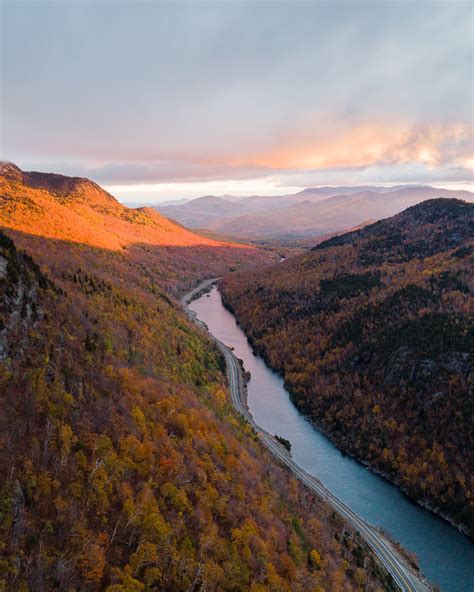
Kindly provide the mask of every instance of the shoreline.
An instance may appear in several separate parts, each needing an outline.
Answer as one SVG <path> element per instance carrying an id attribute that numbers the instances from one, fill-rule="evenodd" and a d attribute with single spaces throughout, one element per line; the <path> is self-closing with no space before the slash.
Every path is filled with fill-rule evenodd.
<path id="1" fill-rule="evenodd" d="M 467 525 L 458 523 L 453 519 L 439 510 L 428 501 L 418 499 L 410 494 L 407 488 L 402 485 L 399 481 L 391 477 L 389 473 L 372 465 L 367 461 L 360 458 L 343 448 L 338 440 L 331 434 L 330 430 L 320 424 L 303 410 L 295 403 L 293 394 L 290 387 L 286 383 L 283 373 L 279 370 L 272 367 L 269 362 L 264 352 L 255 350 L 252 340 L 248 337 L 231 307 L 226 304 L 223 299 L 223 305 L 234 317 L 238 326 L 245 334 L 254 354 L 262 358 L 267 367 L 273 372 L 277 374 L 283 379 L 285 388 L 288 392 L 292 403 L 295 407 L 315 429 L 321 433 L 343 454 L 349 457 L 371 472 L 381 477 L 394 486 L 402 493 L 413 503 L 430 512 L 445 521 L 468 539 L 474 545 L 474 540 L 469 534 Z"/>

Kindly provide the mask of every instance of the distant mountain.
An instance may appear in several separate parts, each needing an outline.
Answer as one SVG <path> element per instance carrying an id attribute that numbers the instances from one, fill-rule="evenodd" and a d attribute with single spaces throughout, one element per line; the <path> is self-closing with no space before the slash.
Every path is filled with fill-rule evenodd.
<path id="1" fill-rule="evenodd" d="M 308 198 L 294 204 L 267 210 L 268 211 L 225 218 L 210 223 L 207 228 L 215 232 L 253 239 L 257 237 L 264 238 L 302 238 L 336 232 L 348 227 L 358 225 L 368 219 L 379 219 L 388 217 L 412 205 L 431 198 L 444 197 L 460 198 L 473 202 L 474 194 L 467 191 L 442 190 L 430 187 L 409 187 L 407 188 L 392 188 L 381 193 L 374 191 L 364 191 L 327 197 L 325 188 L 322 189 L 324 197 L 309 190 L 299 194 L 299 199 Z M 319 200 L 315 203 L 309 197 L 314 194 Z"/>
<path id="2" fill-rule="evenodd" d="M 190 200 L 183 204 L 159 204 L 152 206 L 161 213 L 187 227 L 206 229 L 220 235 L 234 236 L 245 240 L 268 239 L 299 240 L 339 232 L 347 228 L 358 225 L 369 219 L 385 218 L 421 201 L 442 196 L 473 200 L 474 194 L 467 191 L 455 191 L 440 189 L 422 185 L 400 185 L 392 187 L 369 186 L 327 187 L 308 188 L 294 194 L 274 196 L 260 196 L 256 195 L 248 197 L 224 196 L 207 196 Z"/>
<path id="3" fill-rule="evenodd" d="M 389 193 L 403 189 L 423 188 L 428 186 L 422 185 L 399 185 L 388 187 L 378 186 L 332 186 L 311 188 L 307 188 L 295 194 L 294 197 L 307 199 L 313 196 L 326 197 L 330 197 L 338 195 L 351 195 L 357 193 L 367 192 L 384 193 Z"/>
<path id="4" fill-rule="evenodd" d="M 373 191 L 379 193 L 388 193 L 395 190 L 404 188 L 415 187 L 413 184 L 391 187 L 357 186 L 351 187 L 345 186 L 308 188 L 294 194 L 270 196 L 263 196 L 255 195 L 248 197 L 239 196 L 228 194 L 217 196 L 218 199 L 238 204 L 242 207 L 238 211 L 242 213 L 256 212 L 295 204 L 306 200 L 316 202 L 331 196 L 345 194 L 347 195 L 364 191 Z M 144 206 L 151 207 L 162 213 L 168 217 L 173 218 L 183 224 L 192 227 L 200 227 L 194 218 L 190 218 L 190 224 L 186 224 L 180 219 L 186 215 L 186 210 L 179 209 L 167 211 L 162 208 L 181 206 L 190 202 L 197 202 L 197 206 L 202 198 L 179 198 L 153 203 L 142 201 L 126 201 L 122 202 L 125 206 L 133 208 Z M 196 207 L 195 212 L 200 217 L 200 208 Z M 202 196 L 206 198 L 212 198 L 216 196 Z M 206 202 L 202 202 L 204 208 Z M 187 215 L 189 219 L 189 210 Z"/>
<path id="5" fill-rule="evenodd" d="M 392 217 L 325 241 L 308 252 L 267 268 L 227 276 L 220 285 L 225 304 L 233 311 L 254 346 L 273 368 L 281 372 L 297 406 L 325 431 L 344 452 L 352 455 L 393 481 L 415 500 L 436 511 L 474 538 L 473 478 L 474 448 L 472 425 L 474 409 L 474 280 L 474 203 L 444 198 L 426 200 Z M 393 208 L 413 198 L 412 188 L 395 190 Z M 359 204 L 381 199 L 366 193 L 352 196 Z M 417 197 L 429 194 L 428 188 L 419 188 Z M 346 198 L 336 197 L 332 203 L 350 203 Z"/>
<path id="6" fill-rule="evenodd" d="M 240 205 L 240 202 L 232 202 L 220 197 L 212 196 L 204 196 L 189 201 L 185 204 L 174 206 L 172 205 L 166 206 L 159 204 L 153 207 L 158 211 L 167 217 L 175 220 L 182 224 L 191 228 L 207 227 L 215 220 L 225 217 L 237 215 L 245 212 L 245 208 Z"/>
<path id="7" fill-rule="evenodd" d="M 163 206 L 172 205 L 183 205 L 189 202 L 190 200 L 186 198 L 179 198 L 181 199 L 172 200 L 168 200 L 160 203 L 159 205 Z M 159 204 L 151 204 L 150 203 L 151 207 L 158 205 Z"/>
<path id="8" fill-rule="evenodd" d="M 245 207 L 247 213 L 268 211 L 277 208 L 299 204 L 303 202 L 314 203 L 318 203 L 330 197 L 341 195 L 350 195 L 367 191 L 379 193 L 389 193 L 396 190 L 414 186 L 379 187 L 367 186 L 329 186 L 323 187 L 307 188 L 297 193 L 277 196 L 253 196 L 239 200 L 239 204 Z"/>
<path id="9" fill-rule="evenodd" d="M 289 206 L 305 201 L 312 202 L 317 202 L 329 197 L 345 192 L 349 194 L 368 189 L 378 189 L 382 192 L 386 188 L 354 187 L 323 187 L 319 188 L 308 188 L 294 194 L 267 196 L 254 195 L 249 197 L 241 197 L 229 195 L 217 196 L 206 196 L 185 201 L 185 203 L 164 203 L 151 205 L 163 214 L 191 228 L 208 228 L 209 224 L 226 217 L 242 215 L 258 212 L 264 212 L 277 208 Z M 230 208 L 229 203 L 235 206 Z"/>
<path id="10" fill-rule="evenodd" d="M 131 208 L 144 207 L 144 206 L 148 207 L 157 208 L 167 206 L 173 206 L 182 205 L 190 201 L 189 199 L 185 198 L 180 198 L 173 200 L 173 199 L 155 203 L 147 201 L 122 201 L 123 205 Z"/>
<path id="11" fill-rule="evenodd" d="M 294 204 L 300 199 L 292 195 L 270 196 L 260 196 L 256 195 L 242 199 L 237 203 L 244 209 L 246 214 L 247 213 L 268 211 L 278 207 L 282 207 Z"/>

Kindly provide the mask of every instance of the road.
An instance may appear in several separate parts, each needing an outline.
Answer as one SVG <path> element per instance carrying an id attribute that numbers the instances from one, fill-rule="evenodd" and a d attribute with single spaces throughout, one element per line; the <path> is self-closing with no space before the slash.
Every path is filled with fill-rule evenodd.
<path id="1" fill-rule="evenodd" d="M 284 447 L 270 434 L 256 424 L 245 402 L 245 383 L 240 363 L 231 350 L 214 336 L 209 333 L 213 341 L 225 359 L 232 402 L 238 413 L 243 416 L 259 436 L 261 441 L 279 462 L 287 466 L 295 476 L 313 492 L 331 506 L 333 510 L 349 523 L 357 530 L 380 561 L 391 575 L 402 592 L 429 592 L 430 588 L 409 566 L 407 562 L 390 542 L 377 530 L 358 516 L 340 500 L 336 497 L 315 477 L 309 474 L 293 460 Z M 203 329 L 207 330 L 206 325 L 196 317 L 195 313 L 188 308 L 189 303 L 216 282 L 218 278 L 205 281 L 181 299 L 181 303 L 189 318 Z"/>

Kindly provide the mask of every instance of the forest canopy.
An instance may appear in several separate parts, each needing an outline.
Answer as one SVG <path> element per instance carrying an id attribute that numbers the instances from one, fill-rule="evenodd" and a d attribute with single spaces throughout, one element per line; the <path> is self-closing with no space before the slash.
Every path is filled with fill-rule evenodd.
<path id="1" fill-rule="evenodd" d="M 436 511 L 474 537 L 474 437 L 474 336 L 473 261 L 474 205 L 455 199 L 435 199 L 416 205 L 393 217 L 323 242 L 307 253 L 262 270 L 243 272 L 225 278 L 220 285 L 225 305 L 234 312 L 255 348 L 273 368 L 281 372 L 297 406 L 325 430 L 339 447 L 395 482 L 414 499 Z"/>

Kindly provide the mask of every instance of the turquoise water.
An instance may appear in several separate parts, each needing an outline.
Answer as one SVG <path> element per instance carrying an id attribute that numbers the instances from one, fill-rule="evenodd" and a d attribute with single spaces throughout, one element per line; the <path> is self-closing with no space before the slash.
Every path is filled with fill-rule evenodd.
<path id="1" fill-rule="evenodd" d="M 248 401 L 250 410 L 258 424 L 270 432 L 287 438 L 292 443 L 292 456 L 305 470 L 319 478 L 327 488 L 362 518 L 373 525 L 381 527 L 406 548 L 417 556 L 422 570 L 431 582 L 437 585 L 445 592 L 472 592 L 474 588 L 474 546 L 469 539 L 443 520 L 412 502 L 394 486 L 384 479 L 368 470 L 355 460 L 344 455 L 295 408 L 284 386 L 282 378 L 270 369 L 260 357 L 254 355 L 244 333 L 238 326 L 233 315 L 223 307 L 218 289 L 213 288 L 209 295 L 205 295 L 191 303 L 190 307 L 209 328 L 212 334 L 229 346 L 233 347 L 236 355 L 244 361 L 245 369 L 251 372 L 251 379 L 248 385 Z"/>

